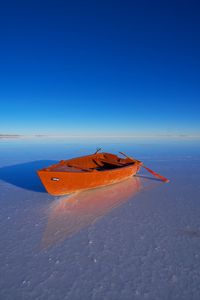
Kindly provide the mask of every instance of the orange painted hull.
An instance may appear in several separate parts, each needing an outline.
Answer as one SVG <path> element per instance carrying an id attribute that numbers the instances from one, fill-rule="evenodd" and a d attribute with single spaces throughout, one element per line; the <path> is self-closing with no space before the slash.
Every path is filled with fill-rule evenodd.
<path id="1" fill-rule="evenodd" d="M 95 154 L 86 156 L 72 159 L 64 161 L 61 161 L 57 164 L 41 170 L 37 172 L 45 188 L 49 194 L 57 196 L 62 195 L 68 194 L 83 190 L 104 186 L 118 182 L 126 179 L 134 175 L 138 172 L 140 168 L 140 164 L 136 162 L 134 164 L 131 160 L 120 158 L 112 154 L 106 153 L 99 153 Z M 101 169 L 102 161 L 108 166 L 111 166 L 110 169 Z"/>

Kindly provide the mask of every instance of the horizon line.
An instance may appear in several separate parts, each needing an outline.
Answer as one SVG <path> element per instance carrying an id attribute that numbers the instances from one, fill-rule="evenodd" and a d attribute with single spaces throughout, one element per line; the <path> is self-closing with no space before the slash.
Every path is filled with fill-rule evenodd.
<path id="1" fill-rule="evenodd" d="M 99 135 L 101 134 L 93 135 L 78 135 L 60 134 L 0 134 L 0 139 L 12 138 L 16 139 L 17 138 L 63 138 L 130 138 L 128 139 L 135 138 L 193 138 L 200 139 L 200 134 L 145 134 L 135 135 L 137 134 L 129 135 Z"/>

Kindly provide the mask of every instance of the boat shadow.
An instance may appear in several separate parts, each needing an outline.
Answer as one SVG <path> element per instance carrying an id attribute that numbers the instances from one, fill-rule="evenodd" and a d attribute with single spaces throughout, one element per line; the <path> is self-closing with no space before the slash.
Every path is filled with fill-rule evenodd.
<path id="1" fill-rule="evenodd" d="M 138 174 L 134 175 L 139 178 L 142 178 L 151 180 L 155 181 L 162 182 L 162 180 L 158 178 L 150 176 Z"/>
<path id="2" fill-rule="evenodd" d="M 41 249 L 46 249 L 53 246 L 62 241 L 72 236 L 92 224 L 93 224 L 114 209 L 134 198 L 139 192 L 151 189 L 158 185 L 162 184 L 162 182 L 153 183 L 148 179 L 135 176 L 121 182 L 104 187 L 88 190 L 68 196 L 57 198 L 47 209 L 48 221 L 41 240 Z"/>
<path id="3" fill-rule="evenodd" d="M 48 160 L 37 160 L 39 161 L 34 161 L 15 165 L 7 166 L 0 168 L 0 179 L 11 184 L 21 188 L 33 191 L 40 192 L 46 192 L 38 176 L 37 175 L 37 170 L 41 169 L 49 165 L 56 163 L 58 161 Z"/>

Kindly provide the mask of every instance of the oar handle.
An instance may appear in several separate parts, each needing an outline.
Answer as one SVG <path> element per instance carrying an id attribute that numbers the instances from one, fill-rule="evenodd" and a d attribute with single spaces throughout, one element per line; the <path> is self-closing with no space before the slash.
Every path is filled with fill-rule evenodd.
<path id="1" fill-rule="evenodd" d="M 97 148 L 95 153 L 93 154 L 96 154 L 101 150 L 103 149 L 101 148 Z"/>
<path id="2" fill-rule="evenodd" d="M 140 163 L 141 165 L 144 164 L 140 161 L 134 158 L 129 156 L 124 153 L 119 151 L 119 153 L 133 161 Z"/>

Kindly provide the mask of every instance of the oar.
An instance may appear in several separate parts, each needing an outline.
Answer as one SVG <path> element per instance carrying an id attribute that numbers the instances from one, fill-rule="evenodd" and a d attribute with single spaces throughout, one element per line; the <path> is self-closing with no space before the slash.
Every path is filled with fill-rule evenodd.
<path id="1" fill-rule="evenodd" d="M 137 162 L 144 168 L 149 172 L 155 176 L 156 177 L 160 179 L 165 182 L 169 182 L 169 180 L 163 176 L 157 173 L 145 166 L 144 165 L 141 161 L 137 160 L 132 157 L 128 156 L 124 153 L 122 152 L 118 152 L 120 153 L 126 157 L 132 160 L 133 161 Z"/>

